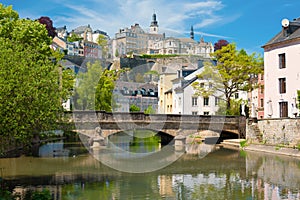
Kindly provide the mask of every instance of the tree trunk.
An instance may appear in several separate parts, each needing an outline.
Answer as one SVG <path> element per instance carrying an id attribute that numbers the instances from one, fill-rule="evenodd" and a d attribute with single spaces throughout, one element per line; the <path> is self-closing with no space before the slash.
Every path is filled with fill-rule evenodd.
<path id="1" fill-rule="evenodd" d="M 226 104 L 227 102 L 226 107 L 226 114 L 230 114 L 229 113 L 231 106 L 231 100 L 230 96 L 228 97 L 226 97 Z"/>

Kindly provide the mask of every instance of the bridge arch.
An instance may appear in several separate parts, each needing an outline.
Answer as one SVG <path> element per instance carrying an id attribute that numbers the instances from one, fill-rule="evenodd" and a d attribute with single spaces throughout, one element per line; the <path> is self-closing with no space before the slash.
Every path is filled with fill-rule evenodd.
<path id="1" fill-rule="evenodd" d="M 235 133 L 235 132 L 223 130 L 221 133 L 220 138 L 221 140 L 230 139 L 239 139 L 239 134 Z"/>
<path id="2" fill-rule="evenodd" d="M 128 130 L 112 132 L 108 135 L 105 136 L 109 138 L 119 135 L 117 134 L 124 134 L 129 135 L 133 137 L 147 138 L 155 136 L 159 136 L 160 138 L 160 143 L 163 145 L 171 144 L 170 143 L 174 138 L 174 136 L 169 134 L 165 132 L 152 129 L 137 129 L 133 130 Z"/>

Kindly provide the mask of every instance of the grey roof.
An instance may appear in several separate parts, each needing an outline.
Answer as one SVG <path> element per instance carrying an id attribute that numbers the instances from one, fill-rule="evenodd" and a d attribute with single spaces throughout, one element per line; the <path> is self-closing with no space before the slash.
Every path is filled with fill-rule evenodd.
<path id="1" fill-rule="evenodd" d="M 57 27 L 56 30 L 58 31 L 62 31 L 67 29 L 66 26 L 62 26 L 64 27 Z"/>
<path id="2" fill-rule="evenodd" d="M 98 29 L 96 30 L 92 33 L 97 33 L 105 35 L 106 35 L 108 34 L 104 31 Z"/>
<path id="3" fill-rule="evenodd" d="M 280 31 L 280 32 L 264 45 L 262 46 L 263 48 L 269 45 L 275 44 L 291 40 L 295 39 L 300 38 L 300 18 L 296 19 L 293 20 L 295 21 L 291 21 L 289 26 L 288 28 L 284 30 L 284 29 Z"/>
<path id="4" fill-rule="evenodd" d="M 189 80 L 185 82 L 183 82 L 183 84 L 182 88 L 184 89 L 185 88 L 197 80 L 198 80 L 198 78 L 196 75 L 195 77 L 190 80 Z"/>
<path id="5" fill-rule="evenodd" d="M 144 89 L 148 90 L 149 89 L 154 89 L 152 90 L 157 91 L 157 86 L 156 84 L 146 83 L 129 82 L 121 81 L 120 82 L 119 80 L 115 82 L 115 88 L 118 89 L 123 89 L 125 86 L 128 90 L 132 90 L 132 91 L 144 88 Z"/>
<path id="6" fill-rule="evenodd" d="M 74 31 L 74 33 L 79 34 L 84 33 L 86 30 L 91 31 L 93 30 L 91 29 L 90 25 L 86 25 L 88 26 L 80 26 L 76 28 L 72 31 Z"/>

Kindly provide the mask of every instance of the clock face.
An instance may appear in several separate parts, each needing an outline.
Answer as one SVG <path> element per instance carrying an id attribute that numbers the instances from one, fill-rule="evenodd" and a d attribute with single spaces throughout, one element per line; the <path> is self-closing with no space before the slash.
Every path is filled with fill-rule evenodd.
<path id="1" fill-rule="evenodd" d="M 283 19 L 281 22 L 283 27 L 288 27 L 289 25 L 289 20 L 287 19 Z"/>

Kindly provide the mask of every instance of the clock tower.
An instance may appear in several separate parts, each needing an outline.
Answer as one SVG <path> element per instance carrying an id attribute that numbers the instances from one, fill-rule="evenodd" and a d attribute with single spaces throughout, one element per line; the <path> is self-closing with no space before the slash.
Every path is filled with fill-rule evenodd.
<path id="1" fill-rule="evenodd" d="M 150 33 L 153 34 L 158 34 L 158 21 L 156 20 L 156 16 L 155 12 L 152 16 L 152 21 L 150 27 Z"/>

